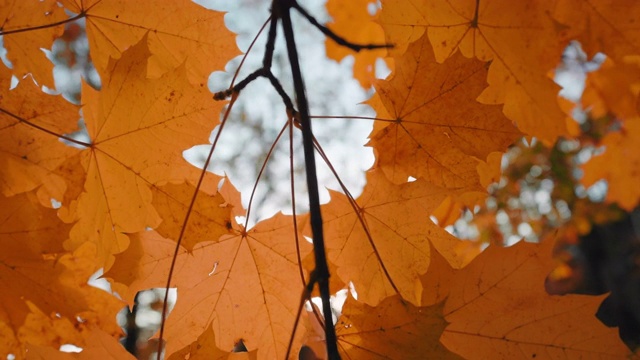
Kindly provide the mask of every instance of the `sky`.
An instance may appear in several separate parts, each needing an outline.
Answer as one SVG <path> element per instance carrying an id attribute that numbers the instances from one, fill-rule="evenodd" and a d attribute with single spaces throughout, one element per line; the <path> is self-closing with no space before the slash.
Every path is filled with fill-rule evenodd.
<path id="1" fill-rule="evenodd" d="M 275 137 L 287 120 L 284 105 L 266 79 L 258 79 L 243 90 L 224 129 L 210 169 L 217 174 L 227 174 L 233 183 L 242 193 L 243 205 L 247 206 L 252 188 L 255 182 L 258 170 Z M 372 93 L 364 90 L 352 77 L 351 68 L 354 60 L 350 57 L 340 63 L 327 59 L 325 52 L 325 36 L 294 11 L 292 16 L 299 55 L 312 115 L 344 115 L 375 116 L 374 111 L 367 105 L 359 104 L 370 97 Z M 371 148 L 365 147 L 372 125 L 371 120 L 315 119 L 312 124 L 314 133 L 340 176 L 354 196 L 359 195 L 365 182 L 365 171 L 372 166 L 374 158 Z M 289 141 L 286 133 L 277 147 L 267 167 L 265 180 L 260 182 L 254 203 L 250 225 L 279 211 L 291 213 L 289 170 Z M 237 45 L 244 53 L 269 15 L 269 2 L 262 0 L 242 0 L 231 2 L 218 0 L 196 1 L 206 7 L 226 11 L 225 22 L 228 28 L 238 34 Z M 298 212 L 306 210 L 307 203 L 300 133 L 298 129 L 294 137 L 296 196 Z M 290 96 L 294 98 L 288 61 L 283 36 L 278 36 L 272 70 Z M 240 72 L 239 80 L 261 66 L 267 36 L 265 31 L 257 41 Z M 209 80 L 209 87 L 213 92 L 226 89 L 240 61 L 240 56 L 227 64 L 226 71 L 214 72 Z M 322 202 L 326 203 L 331 198 L 326 188 L 339 189 L 338 184 L 329 170 L 317 155 L 318 172 Z M 299 3 L 320 22 L 325 23 L 330 19 L 325 9 L 323 0 L 306 0 Z M 186 152 L 185 156 L 190 162 L 202 166 L 210 146 L 203 145 Z"/>

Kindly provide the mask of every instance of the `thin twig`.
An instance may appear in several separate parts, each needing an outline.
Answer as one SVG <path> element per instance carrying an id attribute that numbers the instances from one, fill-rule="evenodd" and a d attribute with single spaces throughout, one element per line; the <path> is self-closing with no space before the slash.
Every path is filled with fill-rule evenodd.
<path id="1" fill-rule="evenodd" d="M 393 280 L 374 242 L 368 226 L 362 214 L 362 209 L 359 205 L 338 174 L 333 165 L 315 137 L 314 138 L 314 145 L 316 150 L 335 177 L 348 200 L 358 220 L 377 259 L 385 275 L 385 276 L 396 293 L 400 293 L 400 292 Z"/>
<path id="2" fill-rule="evenodd" d="M 209 153 L 205 162 L 196 186 L 190 203 L 185 216 L 175 247 L 165 288 L 166 289 L 162 307 L 160 331 L 159 333 L 158 344 L 157 360 L 161 360 L 163 342 L 163 338 L 168 305 L 168 296 L 172 278 L 181 244 L 184 237 L 189 219 L 202 183 L 206 174 L 209 165 L 216 146 L 234 103 L 235 103 L 238 93 L 234 93 L 228 105 Z"/>
<path id="3" fill-rule="evenodd" d="M 285 105 L 287 112 L 296 113 L 293 103 L 288 95 L 284 90 L 277 78 L 273 75 L 271 71 L 268 71 L 266 75 L 265 75 L 269 80 L 274 88 L 281 97 Z"/>
<path id="4" fill-rule="evenodd" d="M 248 55 L 251 51 L 254 45 L 259 37 L 266 26 L 271 20 L 271 16 L 269 16 L 269 17 L 262 26 L 255 37 L 254 38 L 248 48 L 246 53 L 243 55 L 242 59 L 235 72 L 230 84 L 229 88 L 233 88 L 234 85 L 238 75 Z"/>
<path id="5" fill-rule="evenodd" d="M 355 116 L 343 115 L 339 116 L 329 115 L 311 115 L 310 118 L 313 119 L 345 119 L 366 120 L 396 123 L 398 122 L 398 119 L 389 119 L 373 117 L 363 116 Z"/>
<path id="6" fill-rule="evenodd" d="M 215 94 L 214 99 L 220 100 L 232 95 L 237 96 L 242 89 L 259 77 L 266 77 L 284 102 L 289 117 L 290 139 L 292 135 L 292 125 L 302 129 L 303 145 L 308 192 L 315 261 L 315 269 L 311 272 L 309 281 L 306 285 L 298 309 L 298 313 L 287 351 L 289 357 L 305 296 L 309 298 L 314 286 L 318 284 L 322 301 L 325 335 L 328 359 L 340 359 L 332 316 L 329 285 L 329 272 L 324 242 L 323 227 L 320 205 L 314 151 L 314 144 L 327 163 L 326 156 L 313 136 L 308 105 L 290 15 L 291 8 L 295 8 L 313 25 L 338 44 L 356 51 L 393 47 L 388 44 L 354 44 L 333 33 L 330 29 L 320 24 L 298 4 L 296 0 L 273 0 L 271 22 L 262 66 L 236 85 Z M 278 80 L 271 71 L 277 28 L 277 24 L 281 19 L 292 73 L 298 111 Z M 296 246 L 298 253 L 298 262 L 301 262 L 299 251 L 293 178 L 293 169 L 291 169 L 291 185 Z M 338 176 L 337 178 L 355 210 L 358 206 Z M 290 141 L 290 167 L 293 168 L 293 149 Z M 360 221 L 367 232 L 364 220 L 359 216 Z M 335 169 L 329 164 L 336 177 Z M 266 160 L 260 173 L 264 170 Z M 283 133 L 279 133 L 278 140 Z"/>
<path id="7" fill-rule="evenodd" d="M 288 128 L 288 123 L 286 123 L 278 134 L 276 138 L 273 142 L 260 169 L 252 190 L 247 208 L 244 226 L 247 230 L 254 197 L 260 180 L 263 174 L 267 164 L 276 146 L 284 132 Z"/>
<path id="8" fill-rule="evenodd" d="M 273 55 L 275 48 L 275 44 L 277 32 L 277 26 L 279 18 L 276 16 L 274 17 L 272 13 L 272 20 L 268 35 L 267 42 L 265 48 L 265 53 L 263 59 L 263 68 L 270 69 L 272 64 Z"/>
<path id="9" fill-rule="evenodd" d="M 247 77 L 237 84 L 233 86 L 228 89 L 218 92 L 214 94 L 213 99 L 218 101 L 226 99 L 234 93 L 238 93 L 246 87 L 250 83 L 259 77 L 264 76 L 265 71 L 264 68 L 260 68 L 247 76 Z"/>
<path id="10" fill-rule="evenodd" d="M 294 170 L 293 132 L 293 116 L 290 116 L 287 124 L 289 136 L 289 157 L 290 177 L 290 181 L 292 220 L 294 231 L 296 249 L 296 253 L 299 272 L 300 277 L 303 284 L 306 282 L 304 270 L 302 266 L 302 260 L 300 252 L 300 247 L 297 220 L 295 191 Z M 293 347 L 293 343 L 304 304 L 310 296 L 310 292 L 303 289 L 303 293 L 300 300 L 294 324 L 287 349 L 285 359 L 289 359 L 291 351 Z"/>

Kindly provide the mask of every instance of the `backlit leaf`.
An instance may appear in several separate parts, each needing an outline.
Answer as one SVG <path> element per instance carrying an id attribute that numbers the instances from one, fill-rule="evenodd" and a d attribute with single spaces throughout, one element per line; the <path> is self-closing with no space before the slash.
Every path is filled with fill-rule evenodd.
<path id="1" fill-rule="evenodd" d="M 583 295 L 548 295 L 544 285 L 547 274 L 555 267 L 551 254 L 551 240 L 543 244 L 531 244 L 522 242 L 507 248 L 491 246 L 476 258 L 470 265 L 459 271 L 450 280 L 450 291 L 444 307 L 445 320 L 449 323 L 442 336 L 441 340 L 446 347 L 468 359 L 485 359 L 493 357 L 515 359 L 550 358 L 622 358 L 630 353 L 619 337 L 615 328 L 608 328 L 594 316 L 603 298 Z"/>
<path id="2" fill-rule="evenodd" d="M 198 176 L 198 170 L 189 165 L 182 157 L 182 152 L 195 144 L 206 142 L 209 132 L 217 123 L 222 104 L 213 101 L 206 87 L 190 85 L 183 66 L 156 79 L 147 79 L 146 74 L 146 62 L 141 60 L 150 57 L 145 37 L 141 42 L 127 50 L 119 60 L 112 61 L 109 66 L 111 76 L 102 91 L 98 92 L 85 85 L 83 89 L 84 113 L 85 121 L 92 145 L 80 153 L 81 161 L 87 173 L 84 192 L 70 208 L 77 219 L 66 247 L 74 249 L 88 239 L 99 245 L 100 253 L 105 254 L 106 266 L 110 266 L 109 256 L 127 249 L 128 241 L 124 233 L 131 233 L 159 225 L 161 219 L 152 204 L 152 187 L 171 181 L 194 179 Z"/>
<path id="3" fill-rule="evenodd" d="M 386 110 L 394 121 L 372 135 L 371 145 L 378 151 L 378 164 L 395 183 L 405 182 L 409 176 L 424 178 L 437 186 L 464 188 L 481 191 L 477 171 L 478 159 L 484 160 L 492 151 L 504 151 L 520 134 L 502 114 L 498 106 L 480 104 L 474 100 L 486 86 L 486 64 L 479 61 L 465 58 L 457 53 L 450 58 L 442 65 L 435 63 L 431 46 L 425 36 L 419 41 L 412 44 L 404 55 L 396 58 L 396 69 L 387 81 L 378 81 L 376 86 Z"/>
<path id="4" fill-rule="evenodd" d="M 64 29 L 62 25 L 43 27 L 43 25 L 54 24 L 67 19 L 64 9 L 54 0 L 31 1 L 19 0 L 1 0 L 0 5 L 0 31 L 3 37 L 4 46 L 8 51 L 7 57 L 13 66 L 13 72 L 18 78 L 22 78 L 27 74 L 31 74 L 39 84 L 54 88 L 53 71 L 53 65 L 42 49 L 51 49 L 54 39 L 63 34 Z"/>
<path id="5" fill-rule="evenodd" d="M 143 38 L 148 37 L 150 53 L 145 73 L 152 77 L 156 78 L 184 63 L 189 79 L 196 84 L 204 82 L 213 70 L 224 68 L 225 63 L 237 53 L 235 38 L 225 27 L 222 13 L 206 9 L 189 0 L 163 1 L 154 1 L 148 0 L 132 2 L 127 0 L 61 0 L 62 4 L 72 12 L 86 14 L 87 34 L 92 52 L 92 59 L 103 81 L 111 77 L 110 58 L 117 59 L 130 47 L 140 42 Z"/>

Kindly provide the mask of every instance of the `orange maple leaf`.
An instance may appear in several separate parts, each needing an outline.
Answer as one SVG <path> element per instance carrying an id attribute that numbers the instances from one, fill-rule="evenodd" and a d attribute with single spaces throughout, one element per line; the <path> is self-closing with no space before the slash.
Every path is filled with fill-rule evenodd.
<path id="1" fill-rule="evenodd" d="M 11 71 L 0 64 L 0 191 L 5 197 L 32 190 L 43 184 L 62 180 L 53 171 L 75 152 L 60 142 L 55 133 L 60 134 L 70 133 L 77 128 L 78 114 L 78 107 L 71 104 L 59 96 L 46 95 L 35 85 L 31 79 L 26 78 L 19 82 L 15 88 L 11 90 Z M 41 130 L 45 129 L 54 134 Z"/>
<path id="2" fill-rule="evenodd" d="M 600 51 L 616 60 L 621 60 L 623 56 L 631 54 L 640 54 L 640 36 L 637 23 L 638 19 L 637 15 L 640 11 L 640 4 L 636 1 L 611 1 L 575 0 L 558 0 L 552 13 L 554 18 L 561 23 L 569 27 L 566 37 L 578 40 L 586 53 L 591 57 Z"/>
<path id="3" fill-rule="evenodd" d="M 597 71 L 588 74 L 583 95 L 581 99 L 581 105 L 588 111 L 589 115 L 596 118 L 606 116 L 613 117 L 619 121 L 620 129 L 614 130 L 604 129 L 609 132 L 596 144 L 602 147 L 603 153 L 592 157 L 587 163 L 583 165 L 584 175 L 581 179 L 581 183 L 586 186 L 590 186 L 599 180 L 605 179 L 608 184 L 606 199 L 610 202 L 615 202 L 627 211 L 633 210 L 640 201 L 640 193 L 636 185 L 640 167 L 639 151 L 640 111 L 640 68 L 638 64 L 638 58 L 630 56 L 617 62 L 607 59 Z"/>
<path id="4" fill-rule="evenodd" d="M 4 46 L 7 50 L 7 57 L 13 66 L 13 72 L 17 77 L 22 79 L 26 74 L 32 74 L 37 82 L 50 88 L 54 88 L 53 69 L 53 63 L 47 58 L 45 52 L 41 49 L 50 49 L 55 39 L 63 33 L 64 28 L 60 26 L 45 26 L 63 21 L 68 18 L 64 11 L 55 0 L 46 0 L 35 2 L 19 0 L 1 0 L 0 5 L 0 34 L 3 38 Z"/>
<path id="5" fill-rule="evenodd" d="M 338 0 L 329 0 L 325 6 L 333 20 L 326 25 L 337 34 L 339 34 L 355 44 L 385 44 L 385 38 L 382 28 L 374 20 L 376 16 L 369 13 L 369 6 L 375 5 L 373 0 L 353 0 L 346 2 Z M 327 38 L 325 42 L 327 57 L 339 61 L 349 55 L 353 55 L 355 59 L 353 67 L 353 75 L 364 88 L 370 88 L 375 79 L 376 61 L 386 55 L 387 49 L 364 50 L 357 53 Z"/>
<path id="6" fill-rule="evenodd" d="M 66 221 L 76 221 L 66 246 L 73 249 L 88 240 L 96 243 L 105 258 L 106 267 L 110 266 L 110 255 L 123 251 L 129 245 L 125 233 L 131 233 L 159 225 L 160 217 L 152 203 L 152 188 L 170 181 L 181 181 L 198 178 L 199 172 L 182 158 L 182 152 L 197 143 L 206 141 L 207 135 L 217 123 L 222 104 L 213 102 L 210 94 L 204 86 L 193 86 L 188 81 L 184 67 L 177 68 L 157 79 L 147 79 L 146 74 L 147 60 L 150 56 L 146 37 L 122 54 L 121 58 L 110 63 L 108 69 L 111 75 L 101 91 L 96 91 L 84 84 L 83 90 L 84 112 L 85 121 L 91 142 L 90 147 L 80 153 L 81 161 L 87 173 L 83 192 L 76 201 L 70 204 Z"/>
<path id="7" fill-rule="evenodd" d="M 479 97 L 479 101 L 489 104 L 504 104 L 503 110 L 506 116 L 515 122 L 521 131 L 544 140 L 555 141 L 556 137 L 567 134 L 563 114 L 557 103 L 557 95 L 559 88 L 547 75 L 556 65 L 566 43 L 565 35 L 550 15 L 553 6 L 553 2 L 541 2 L 483 1 L 469 0 L 454 2 L 435 0 L 414 5 L 417 13 L 409 14 L 405 27 L 391 21 L 399 15 L 385 17 L 385 6 L 381 15 L 382 25 L 393 43 L 417 40 L 426 27 L 428 37 L 433 47 L 436 59 L 441 62 L 455 54 L 458 48 L 465 57 L 476 57 L 483 61 L 492 61 L 487 80 L 490 85 Z M 401 3 L 391 1 L 388 8 L 401 7 Z M 385 18 L 391 28 L 388 33 Z M 394 34 L 401 38 L 397 41 L 393 38 Z"/>
<path id="8" fill-rule="evenodd" d="M 441 65 L 435 62 L 433 52 L 427 38 L 423 37 L 420 41 L 412 44 L 404 55 L 396 58 L 396 68 L 389 80 L 377 82 L 376 87 L 386 111 L 393 119 L 386 127 L 373 132 L 370 144 L 377 150 L 378 164 L 392 181 L 399 183 L 406 182 L 408 177 L 424 178 L 437 186 L 463 188 L 468 190 L 485 191 L 480 185 L 476 168 L 480 159 L 484 160 L 491 152 L 502 151 L 521 135 L 503 115 L 498 106 L 481 104 L 474 100 L 486 86 L 486 64 L 476 60 L 465 58 L 457 53 Z"/>
<path id="9" fill-rule="evenodd" d="M 163 220 L 155 230 L 164 237 L 177 240 L 182 230 L 186 213 L 190 210 L 190 217 L 180 245 L 191 251 L 196 243 L 203 241 L 215 241 L 223 235 L 231 233 L 232 225 L 230 217 L 232 205 L 226 205 L 226 200 L 214 190 L 207 193 L 199 189 L 200 194 L 196 201 L 193 208 L 188 208 L 196 187 L 186 183 L 180 184 L 168 184 L 152 188 L 153 198 L 152 204 Z"/>
<path id="10" fill-rule="evenodd" d="M 350 295 L 344 305 L 342 315 L 336 325 L 336 333 L 340 351 L 345 358 L 354 359 L 460 359 L 460 357 L 446 349 L 440 342 L 439 338 L 447 324 L 442 313 L 443 304 L 426 307 L 418 307 L 405 303 L 400 296 L 396 295 L 385 299 L 376 308 L 355 301 Z"/>
<path id="11" fill-rule="evenodd" d="M 298 233 L 299 245 L 291 229 L 292 216 L 279 215 L 261 222 L 243 235 L 241 231 L 234 235 L 227 235 L 215 242 L 202 242 L 196 245 L 191 253 L 183 249 L 178 255 L 173 281 L 179 292 L 178 300 L 166 324 L 167 355 L 189 345 L 211 325 L 216 335 L 217 347 L 221 349 L 231 349 L 236 341 L 242 339 L 249 350 L 259 349 L 261 358 L 282 358 L 285 353 L 304 286 L 303 274 L 298 261 L 311 251 L 311 245 Z M 106 276 L 127 284 L 134 295 L 136 290 L 152 287 L 165 286 L 169 265 L 174 254 L 175 242 L 163 238 L 152 232 L 141 233 L 138 245 L 133 238 L 131 247 L 117 258 L 116 263 Z M 302 333 L 298 333 L 295 349 L 300 346 Z M 300 230 L 307 220 L 303 217 L 298 219 Z M 138 263 L 133 269 L 128 268 L 133 264 Z"/>
<path id="12" fill-rule="evenodd" d="M 228 60 L 237 54 L 238 50 L 235 44 L 235 37 L 224 26 L 223 13 L 209 10 L 188 0 L 180 0 L 167 2 L 145 1 L 132 2 L 127 0 L 62 0 L 61 3 L 72 12 L 86 15 L 86 26 L 93 62 L 104 81 L 112 76 L 109 63 L 110 58 L 117 59 L 130 47 L 148 35 L 150 52 L 147 71 L 149 76 L 156 77 L 185 63 L 189 79 L 195 83 L 205 82 L 211 72 L 224 66 Z"/>
<path id="13" fill-rule="evenodd" d="M 609 58 L 607 58 L 597 71 L 588 73 L 583 94 L 580 100 L 582 107 L 588 111 L 590 116 L 596 118 L 611 114 L 619 118 L 624 119 L 640 116 L 640 100 L 639 96 L 640 90 L 640 62 L 638 58 L 629 57 L 616 63 Z"/>
<path id="14" fill-rule="evenodd" d="M 64 266 L 55 261 L 56 254 L 62 251 L 62 242 L 67 236 L 70 226 L 59 221 L 54 210 L 41 207 L 32 192 L 7 198 L 0 196 L 0 244 L 2 250 L 0 257 L 0 281 L 4 290 L 0 296 L 2 307 L 0 311 L 0 321 L 4 340 L 0 341 L 0 354 L 21 353 L 19 343 L 26 338 L 18 339 L 19 332 L 33 308 L 49 313 L 57 312 L 66 317 L 72 317 L 87 306 L 79 291 L 62 284 L 60 277 L 65 270 Z M 32 340 L 29 335 L 26 340 Z"/>
<path id="15" fill-rule="evenodd" d="M 80 353 L 69 353 L 61 352 L 55 349 L 32 345 L 27 345 L 28 353 L 27 360 L 93 360 L 97 359 L 106 360 L 133 360 L 136 358 L 127 352 L 118 341 L 103 331 L 95 329 L 90 332 L 87 344 Z"/>
<path id="16" fill-rule="evenodd" d="M 443 311 L 448 324 L 440 340 L 447 348 L 468 359 L 507 358 L 621 358 L 629 354 L 629 350 L 620 339 L 615 328 L 608 328 L 594 316 L 604 296 L 569 295 L 560 296 L 547 294 L 545 287 L 545 278 L 555 266 L 551 252 L 552 240 L 539 245 L 522 242 L 507 248 L 490 246 L 468 266 L 456 272 L 447 282 L 449 290 Z"/>
<path id="17" fill-rule="evenodd" d="M 385 298 L 398 293 L 405 299 L 414 304 L 419 304 L 421 294 L 423 290 L 418 277 L 427 271 L 430 258 L 430 243 L 447 255 L 449 261 L 460 266 L 454 250 L 458 240 L 441 228 L 429 220 L 429 215 L 451 191 L 420 180 L 402 185 L 395 185 L 389 182 L 379 169 L 368 172 L 367 184 L 362 194 L 356 201 L 356 211 L 345 195 L 335 192 L 331 193 L 332 201 L 323 207 L 323 215 L 325 231 L 325 240 L 329 259 L 337 266 L 337 274 L 346 283 L 353 282 L 360 300 L 370 305 L 376 305 Z"/>
<path id="18" fill-rule="evenodd" d="M 609 133 L 601 140 L 600 144 L 605 147 L 604 153 L 593 157 L 587 163 L 583 165 L 584 175 L 581 181 L 585 186 L 589 186 L 601 179 L 605 179 L 608 184 L 606 200 L 610 202 L 616 202 L 619 206 L 628 211 L 633 210 L 640 202 L 640 189 L 637 185 L 640 172 L 640 118 L 627 119 L 624 123 L 621 130 Z"/>
<path id="19" fill-rule="evenodd" d="M 2 307 L 0 311 L 0 355 L 12 353 L 22 359 L 22 345 L 27 342 L 38 344 L 59 346 L 65 343 L 79 343 L 83 339 L 82 332 L 85 327 L 100 326 L 113 334 L 119 334 L 121 330 L 115 322 L 115 315 L 122 306 L 121 302 L 108 293 L 87 284 L 87 279 L 97 270 L 91 244 L 86 244 L 71 255 L 64 252 L 62 245 L 68 235 L 70 227 L 59 220 L 55 210 L 41 206 L 35 194 L 31 192 L 7 198 L 0 196 L 0 246 L 2 250 L 0 257 L 0 281 L 5 289 L 0 296 Z"/>

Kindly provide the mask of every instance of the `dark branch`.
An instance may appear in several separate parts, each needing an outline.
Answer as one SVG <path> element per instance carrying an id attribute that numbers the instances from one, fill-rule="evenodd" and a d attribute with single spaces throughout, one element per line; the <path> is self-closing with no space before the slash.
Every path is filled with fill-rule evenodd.
<path id="1" fill-rule="evenodd" d="M 393 48 L 393 44 L 356 44 L 349 41 L 341 37 L 336 34 L 331 30 L 325 26 L 321 24 L 303 8 L 296 2 L 298 1 L 293 1 L 292 7 L 294 8 L 301 14 L 313 25 L 317 28 L 324 34 L 340 45 L 348 48 L 356 52 L 363 50 L 370 50 L 386 48 Z"/>
<path id="2" fill-rule="evenodd" d="M 284 90 L 277 78 L 270 71 L 266 74 L 266 76 L 270 81 L 272 85 L 277 92 L 281 97 L 285 105 L 288 112 L 290 112 L 295 113 L 295 109 L 293 103 L 288 95 Z"/>
<path id="3" fill-rule="evenodd" d="M 259 77 L 266 77 L 284 102 L 292 125 L 300 128 L 302 132 L 306 174 L 308 190 L 310 214 L 315 258 L 315 268 L 312 272 L 301 299 L 298 311 L 299 316 L 304 301 L 311 293 L 317 283 L 319 287 L 324 317 L 324 324 L 328 358 L 332 360 L 340 359 L 332 316 L 332 310 L 330 301 L 329 278 L 330 277 L 324 241 L 322 216 L 321 215 L 315 159 L 314 139 L 311 127 L 308 102 L 306 96 L 290 15 L 291 8 L 295 8 L 313 25 L 334 41 L 340 45 L 356 51 L 393 47 L 388 44 L 354 44 L 337 35 L 325 26 L 320 24 L 298 4 L 296 0 L 273 0 L 271 21 L 262 68 L 255 71 L 239 83 L 227 90 L 216 93 L 214 99 L 221 100 L 231 95 L 236 96 L 247 85 Z M 281 19 L 292 74 L 298 110 L 295 110 L 293 102 L 271 70 L 277 32 L 277 24 Z M 324 159 L 328 161 L 322 150 L 318 149 Z M 295 334 L 297 322 L 295 323 L 292 338 Z M 346 187 L 342 184 L 346 193 L 350 195 Z M 291 352 L 291 340 L 287 352 Z"/>
<path id="4" fill-rule="evenodd" d="M 318 186 L 314 153 L 313 136 L 309 114 L 309 109 L 302 75 L 298 59 L 298 55 L 290 15 L 290 9 L 293 5 L 297 5 L 294 0 L 275 0 L 274 5 L 274 15 L 281 18 L 293 80 L 302 129 L 304 157 L 309 199 L 310 213 L 315 259 L 315 267 L 314 271 L 320 292 L 325 320 L 325 334 L 328 358 L 332 360 L 340 358 L 337 347 L 337 340 L 333 323 L 330 300 L 329 279 L 330 274 L 328 267 L 323 234 L 323 223 L 321 213 Z"/>
<path id="5" fill-rule="evenodd" d="M 277 32 L 278 17 L 272 16 L 272 20 L 270 26 L 266 45 L 265 52 L 263 59 L 263 68 L 270 69 L 272 64 L 273 55 L 275 47 L 275 43 Z"/>
<path id="6" fill-rule="evenodd" d="M 247 77 L 231 88 L 218 92 L 214 94 L 213 99 L 220 101 L 226 99 L 234 93 L 239 93 L 243 89 L 251 82 L 258 78 L 258 77 L 265 76 L 265 68 L 261 68 L 248 75 Z"/>

